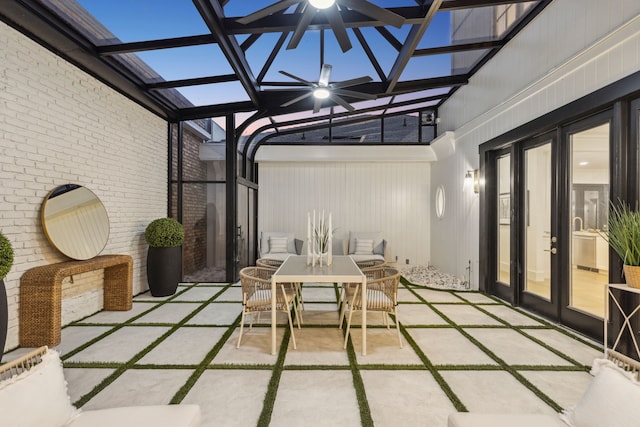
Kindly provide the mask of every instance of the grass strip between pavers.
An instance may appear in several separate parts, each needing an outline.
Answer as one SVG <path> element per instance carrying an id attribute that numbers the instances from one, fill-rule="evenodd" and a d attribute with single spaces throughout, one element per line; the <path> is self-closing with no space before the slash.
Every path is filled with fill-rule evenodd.
<path id="1" fill-rule="evenodd" d="M 208 302 L 202 304 L 192 312 L 146 347 L 140 351 L 128 361 L 120 366 L 112 373 L 105 378 L 90 391 L 78 399 L 73 405 L 80 408 L 129 369 L 136 364 L 137 361 L 141 359 L 174 332 L 205 308 L 208 304 Z M 212 301 L 225 291 L 232 284 L 229 284 L 214 295 L 208 301 Z M 75 354 L 88 346 L 86 345 L 74 350 L 71 354 Z M 106 336 L 122 328 L 118 327 L 109 332 Z M 169 299 L 158 303 L 158 305 L 165 305 Z M 141 314 L 129 320 L 129 322 L 138 318 L 143 314 Z M 94 339 L 89 342 L 91 344 L 98 341 Z M 128 325 L 126 321 L 123 326 Z M 146 313 L 153 310 L 148 310 Z"/>
<path id="2" fill-rule="evenodd" d="M 353 345 L 351 338 L 349 337 L 347 344 L 347 355 L 352 374 L 352 378 L 359 409 L 361 422 L 361 427 L 373 427 L 374 424 L 364 385 L 357 361 L 357 357 Z M 346 333 L 346 324 L 343 328 L 343 332 Z"/>
<path id="3" fill-rule="evenodd" d="M 414 294 L 432 309 L 437 314 L 442 317 L 445 321 L 449 323 L 461 334 L 475 345 L 487 355 L 501 366 L 503 370 L 509 373 L 523 385 L 535 394 L 539 398 L 557 412 L 561 411 L 563 408 L 547 395 L 539 389 L 515 369 L 498 356 L 449 318 L 431 303 L 427 301 L 417 293 L 410 289 Z"/>
<path id="4" fill-rule="evenodd" d="M 290 337 L 290 328 L 285 328 L 284 336 L 279 350 L 276 362 L 273 368 L 273 372 L 269 382 L 263 403 L 263 407 L 258 420 L 257 427 L 268 427 L 270 423 L 274 407 L 278 389 L 282 373 L 286 354 Z"/>
<path id="5" fill-rule="evenodd" d="M 233 323 L 221 337 L 211 350 L 207 354 L 203 360 L 198 366 L 182 387 L 175 393 L 170 402 L 170 404 L 180 404 L 184 398 L 195 384 L 200 377 L 207 368 L 210 363 L 215 357 L 235 330 L 241 319 L 241 313 Z"/>

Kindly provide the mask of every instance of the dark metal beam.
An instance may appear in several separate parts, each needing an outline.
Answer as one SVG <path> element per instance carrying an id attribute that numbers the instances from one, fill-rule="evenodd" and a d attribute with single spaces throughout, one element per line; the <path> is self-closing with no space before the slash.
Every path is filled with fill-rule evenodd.
<path id="1" fill-rule="evenodd" d="M 389 95 L 394 92 L 395 87 L 399 80 L 401 75 L 409 61 L 436 13 L 439 9 L 443 1 L 444 0 L 433 0 L 424 18 L 420 24 L 413 25 L 401 50 L 389 74 L 387 81 L 388 86 L 386 91 Z"/>
<path id="2" fill-rule="evenodd" d="M 398 51 L 400 51 L 402 47 L 403 44 L 388 30 L 384 27 L 376 27 L 376 29 L 379 33 L 379 34 L 383 36 L 388 43 Z"/>
<path id="3" fill-rule="evenodd" d="M 251 101 L 257 106 L 259 105 L 259 87 L 243 52 L 235 39 L 229 35 L 223 23 L 224 12 L 222 7 L 218 0 L 192 0 L 210 30 L 217 40 L 224 54 L 235 73 L 237 74 L 240 81 Z"/>
<path id="4" fill-rule="evenodd" d="M 199 85 L 221 83 L 226 82 L 237 81 L 238 77 L 234 74 L 223 75 L 207 77 L 165 81 L 147 84 L 146 88 L 150 90 L 161 89 L 190 86 Z"/>
<path id="5" fill-rule="evenodd" d="M 206 118 L 226 116 L 225 115 L 230 112 L 251 112 L 256 111 L 256 107 L 252 101 L 246 101 L 242 102 L 236 102 L 212 105 L 183 108 L 179 110 L 179 120 L 192 120 Z"/>
<path id="6" fill-rule="evenodd" d="M 386 80 L 386 76 L 382 68 L 376 58 L 372 50 L 359 28 L 354 28 L 353 31 L 356 37 L 364 51 L 379 77 L 381 81 Z"/>
<path id="7" fill-rule="evenodd" d="M 486 49 L 501 48 L 506 42 L 502 40 L 496 40 L 492 41 L 480 42 L 472 43 L 468 43 L 455 45 L 435 47 L 415 50 L 413 56 L 418 57 L 431 55 L 451 53 L 475 50 Z"/>
<path id="8" fill-rule="evenodd" d="M 183 47 L 217 43 L 217 39 L 211 34 L 200 35 L 174 38 L 172 38 L 124 43 L 119 43 L 107 45 L 97 46 L 96 49 L 99 55 L 104 56 L 133 52 Z"/>

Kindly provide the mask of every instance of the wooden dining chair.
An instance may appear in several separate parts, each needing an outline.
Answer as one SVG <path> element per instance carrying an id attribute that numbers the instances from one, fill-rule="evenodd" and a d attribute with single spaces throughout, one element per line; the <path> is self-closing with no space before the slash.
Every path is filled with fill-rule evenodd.
<path id="1" fill-rule="evenodd" d="M 256 267 L 252 266 L 243 268 L 240 272 L 243 300 L 242 316 L 239 336 L 236 348 L 240 348 L 246 314 L 258 313 L 258 320 L 261 312 L 271 312 L 272 306 L 272 289 L 271 278 L 273 270 L 261 267 Z M 294 349 L 297 349 L 296 344 L 291 313 L 292 307 L 293 309 L 300 329 L 300 323 L 299 314 L 295 303 L 296 293 L 294 287 L 287 287 L 282 284 L 278 284 L 276 291 L 276 310 L 287 314 Z M 254 320 L 252 318 L 248 327 L 251 328 Z"/>
<path id="2" fill-rule="evenodd" d="M 360 283 L 346 288 L 345 303 L 342 308 L 348 307 L 349 313 L 344 344 L 344 348 L 346 348 L 349 336 L 353 312 L 363 310 L 380 312 L 383 314 L 385 323 L 388 329 L 390 329 L 389 314 L 394 314 L 400 348 L 402 348 L 402 342 L 400 333 L 397 309 L 398 302 L 397 301 L 398 288 L 401 276 L 398 270 L 386 267 L 380 271 L 372 274 L 372 280 L 367 277 L 366 290 L 366 307 L 362 307 L 362 297 Z M 342 325 L 342 315 L 340 325 Z"/>

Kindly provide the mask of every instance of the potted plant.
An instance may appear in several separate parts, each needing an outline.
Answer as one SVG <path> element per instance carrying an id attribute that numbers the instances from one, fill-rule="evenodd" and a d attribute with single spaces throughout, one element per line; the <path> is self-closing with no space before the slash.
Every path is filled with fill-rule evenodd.
<path id="1" fill-rule="evenodd" d="M 0 233 L 0 362 L 1 362 L 4 351 L 6 340 L 8 324 L 8 306 L 6 290 L 4 279 L 12 267 L 14 259 L 14 252 L 11 244 L 4 234 Z"/>
<path id="2" fill-rule="evenodd" d="M 182 279 L 182 246 L 184 239 L 184 228 L 178 221 L 172 218 L 160 218 L 149 223 L 145 230 L 145 239 L 149 247 L 147 259 L 147 273 L 149 288 L 153 296 L 166 296 L 173 295 L 176 291 L 178 284 Z"/>
<path id="3" fill-rule="evenodd" d="M 632 287 L 640 288 L 640 211 L 631 209 L 629 205 L 622 201 L 617 205 L 612 203 L 608 221 L 608 229 L 604 236 L 614 251 L 616 252 L 623 262 L 623 271 L 628 285 Z"/>

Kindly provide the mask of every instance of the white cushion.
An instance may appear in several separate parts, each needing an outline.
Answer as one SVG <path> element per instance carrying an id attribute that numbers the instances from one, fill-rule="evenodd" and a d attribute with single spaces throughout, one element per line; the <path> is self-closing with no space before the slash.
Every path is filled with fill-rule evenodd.
<path id="1" fill-rule="evenodd" d="M 355 254 L 356 250 L 356 239 L 369 239 L 373 240 L 373 253 L 384 256 L 384 243 L 381 232 L 356 232 L 350 231 L 349 236 L 348 254 Z"/>
<path id="2" fill-rule="evenodd" d="M 125 407 L 87 411 L 83 411 L 75 418 L 71 422 L 67 427 L 164 427 L 195 427 L 200 426 L 201 420 L 200 406 L 196 405 L 184 404 L 186 405 L 165 405 L 130 407 Z"/>
<path id="3" fill-rule="evenodd" d="M 270 252 L 269 247 L 269 239 L 272 237 L 288 237 L 287 246 L 287 252 L 292 254 L 296 254 L 295 241 L 295 235 L 292 231 L 291 233 L 285 232 L 274 232 L 268 231 L 261 233 L 260 246 L 260 255 L 262 258 L 266 254 Z"/>
<path id="4" fill-rule="evenodd" d="M 494 414 L 472 413 L 451 413 L 448 418 L 447 427 L 568 427 L 560 419 L 557 415 L 539 414 Z"/>
<path id="5" fill-rule="evenodd" d="M 8 425 L 15 427 L 63 426 L 77 411 L 71 404 L 67 391 L 67 385 L 64 378 L 62 366 L 58 352 L 49 349 L 42 358 L 41 362 L 30 369 L 8 380 L 0 382 L 0 424 L 5 426 L 4 422 L 10 421 Z"/>
<path id="6" fill-rule="evenodd" d="M 278 237 L 272 236 L 269 240 L 269 253 L 288 253 L 288 247 L 287 249 L 288 241 L 288 237 Z"/>
<path id="7" fill-rule="evenodd" d="M 284 261 L 285 260 L 290 256 L 293 254 L 287 253 L 266 253 L 262 258 L 274 260 Z"/>
<path id="8" fill-rule="evenodd" d="M 371 239 L 356 239 L 356 246 L 354 254 L 357 255 L 373 255 L 373 240 Z"/>
<path id="9" fill-rule="evenodd" d="M 595 376 L 589 387 L 576 406 L 565 411 L 562 416 L 563 420 L 572 426 L 579 427 L 637 427 L 640 423 L 640 383 L 629 374 L 608 360 L 598 359 L 594 363 L 592 372 Z"/>
<path id="10" fill-rule="evenodd" d="M 376 260 L 380 260 L 384 261 L 384 256 L 375 254 L 371 255 L 358 255 L 354 254 L 349 256 L 356 262 L 363 261 Z"/>

